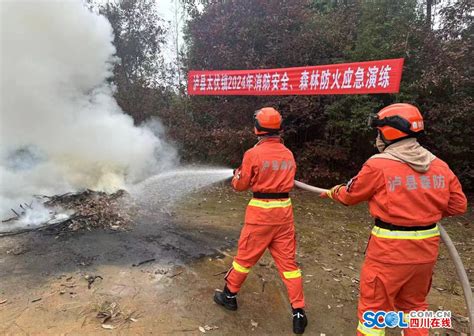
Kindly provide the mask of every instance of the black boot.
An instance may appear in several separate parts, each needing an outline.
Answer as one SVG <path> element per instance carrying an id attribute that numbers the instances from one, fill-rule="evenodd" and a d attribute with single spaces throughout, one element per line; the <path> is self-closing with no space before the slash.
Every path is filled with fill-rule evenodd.
<path id="1" fill-rule="evenodd" d="M 235 293 L 230 292 L 230 290 L 225 285 L 223 292 L 216 291 L 214 295 L 214 301 L 218 304 L 229 310 L 235 311 L 238 307 L 236 298 L 237 294 Z"/>
<path id="2" fill-rule="evenodd" d="M 295 308 L 297 309 L 292 309 L 293 313 L 293 332 L 296 334 L 303 334 L 308 323 L 307 318 L 305 312 L 302 308 Z"/>

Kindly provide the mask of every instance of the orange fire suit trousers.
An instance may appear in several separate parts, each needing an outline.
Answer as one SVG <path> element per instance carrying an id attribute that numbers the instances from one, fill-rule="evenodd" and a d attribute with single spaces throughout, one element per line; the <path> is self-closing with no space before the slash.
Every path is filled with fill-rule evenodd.
<path id="1" fill-rule="evenodd" d="M 226 276 L 226 281 L 228 289 L 233 293 L 237 293 L 246 279 L 251 267 L 255 265 L 268 247 L 287 289 L 290 302 L 293 308 L 304 308 L 305 305 L 302 284 L 301 270 L 298 267 L 295 260 L 296 246 L 294 223 L 280 225 L 263 225 L 245 224 L 242 230 L 238 245 L 238 251 L 231 268 Z"/>
<path id="2" fill-rule="evenodd" d="M 365 311 L 402 311 L 406 313 L 415 310 L 426 310 L 428 306 L 426 299 L 430 289 L 433 270 L 436 262 L 421 264 L 389 264 L 381 263 L 371 259 L 366 259 L 362 267 L 360 281 L 360 291 L 358 309 L 359 324 L 357 331 L 357 335 L 368 335 L 381 336 L 385 334 L 384 329 L 369 329 L 363 326 L 363 321 L 362 316 Z M 404 336 L 428 336 L 428 329 L 403 328 Z"/>

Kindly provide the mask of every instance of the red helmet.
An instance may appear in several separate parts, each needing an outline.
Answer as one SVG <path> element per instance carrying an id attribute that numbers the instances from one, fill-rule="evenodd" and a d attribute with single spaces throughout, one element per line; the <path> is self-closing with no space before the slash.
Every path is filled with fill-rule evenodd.
<path id="1" fill-rule="evenodd" d="M 281 129 L 282 118 L 280 113 L 275 109 L 271 107 L 265 107 L 256 111 L 254 115 L 255 126 L 254 129 L 255 134 L 258 135 L 274 134 L 278 133 Z"/>
<path id="2" fill-rule="evenodd" d="M 379 111 L 376 115 L 371 115 L 369 118 L 369 126 L 373 127 L 377 127 L 383 139 L 387 141 L 392 141 L 403 138 L 412 137 L 416 137 L 424 131 L 424 125 L 423 118 L 418 108 L 410 104 L 404 103 L 397 103 L 388 106 Z"/>

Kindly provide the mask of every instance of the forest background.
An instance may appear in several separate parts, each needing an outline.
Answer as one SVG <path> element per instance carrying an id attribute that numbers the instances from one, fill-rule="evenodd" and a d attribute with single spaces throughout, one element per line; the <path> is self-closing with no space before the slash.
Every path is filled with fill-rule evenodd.
<path id="1" fill-rule="evenodd" d="M 284 143 L 294 152 L 298 167 L 298 179 L 324 187 L 343 182 L 355 174 L 367 158 L 376 151 L 373 145 L 376 133 L 365 125 L 368 115 L 393 102 L 408 102 L 417 105 L 424 115 L 426 131 L 420 142 L 448 163 L 461 180 L 465 190 L 474 191 L 474 95 L 473 72 L 474 3 L 470 0 L 179 0 L 129 0 L 96 3 L 89 0 L 91 8 L 106 16 L 111 23 L 115 34 L 114 42 L 120 62 L 115 66 L 113 81 L 117 88 L 116 97 L 123 110 L 134 118 L 136 125 L 158 117 L 166 128 L 168 136 L 176 143 L 183 161 L 237 167 L 245 151 L 256 142 L 252 127 L 254 110 L 264 106 L 273 106 L 284 114 Z M 374 60 L 402 57 L 406 60 L 399 94 L 359 95 L 273 96 L 188 96 L 185 91 L 188 70 L 224 70 L 290 67 Z M 160 5 L 165 1 L 171 1 L 174 6 L 174 19 L 168 20 L 160 14 Z"/>

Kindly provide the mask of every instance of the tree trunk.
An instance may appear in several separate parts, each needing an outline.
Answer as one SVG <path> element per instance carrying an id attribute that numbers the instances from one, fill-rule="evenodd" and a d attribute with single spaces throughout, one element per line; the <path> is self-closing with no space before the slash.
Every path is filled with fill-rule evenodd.
<path id="1" fill-rule="evenodd" d="M 431 29 L 432 25 L 432 10 L 433 0 L 426 0 L 426 24 L 429 29 Z"/>

